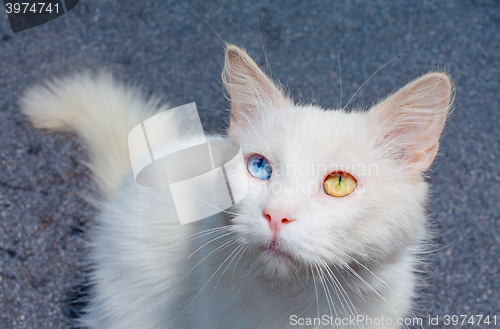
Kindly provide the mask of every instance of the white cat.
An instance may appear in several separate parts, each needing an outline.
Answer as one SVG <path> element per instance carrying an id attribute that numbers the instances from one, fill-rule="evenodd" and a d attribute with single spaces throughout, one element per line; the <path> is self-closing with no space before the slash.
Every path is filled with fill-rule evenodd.
<path id="1" fill-rule="evenodd" d="M 284 328 L 292 327 L 389 328 L 403 327 L 402 320 L 412 316 L 411 308 L 417 282 L 414 272 L 423 243 L 428 236 L 425 209 L 429 190 L 423 176 L 438 151 L 438 141 L 449 112 L 452 87 L 449 77 L 443 73 L 426 74 L 366 111 L 325 110 L 315 105 L 296 104 L 272 81 L 242 49 L 228 45 L 223 78 L 232 104 L 228 137 L 240 144 L 248 168 L 235 172 L 246 177 L 250 191 L 242 201 L 225 213 L 187 225 L 179 225 L 169 190 L 165 188 L 149 188 L 138 185 L 132 175 L 127 143 L 127 135 L 134 126 L 156 113 L 168 109 L 154 100 L 146 101 L 140 92 L 118 83 L 109 74 L 76 76 L 29 89 L 21 100 L 22 111 L 39 128 L 75 131 L 91 151 L 91 169 L 105 199 L 92 236 L 92 297 L 80 324 L 90 328 Z M 175 135 L 177 122 L 164 130 Z"/>

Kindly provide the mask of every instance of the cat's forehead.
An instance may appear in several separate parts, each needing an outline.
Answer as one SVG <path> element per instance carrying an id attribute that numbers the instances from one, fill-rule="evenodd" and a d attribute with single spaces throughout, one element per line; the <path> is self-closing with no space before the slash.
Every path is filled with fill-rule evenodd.
<path id="1" fill-rule="evenodd" d="M 333 158 L 343 159 L 348 158 L 348 154 L 356 151 L 356 146 L 363 135 L 366 122 L 364 112 L 354 112 L 348 113 L 342 110 L 325 110 L 317 106 L 304 106 L 296 105 L 281 109 L 266 111 L 260 118 L 249 135 L 245 148 L 250 152 L 260 153 L 282 163 L 302 163 L 310 160 L 329 161 Z"/>

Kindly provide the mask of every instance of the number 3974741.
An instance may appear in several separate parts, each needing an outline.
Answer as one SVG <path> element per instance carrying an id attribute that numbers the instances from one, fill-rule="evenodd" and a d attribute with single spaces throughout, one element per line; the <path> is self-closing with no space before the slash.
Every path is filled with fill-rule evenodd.
<path id="1" fill-rule="evenodd" d="M 41 3 L 6 3 L 5 5 L 7 14 L 15 13 L 16 14 L 21 13 L 26 14 L 24 13 L 37 14 L 48 13 L 50 14 L 55 13 L 59 13 L 59 4 L 57 3 L 53 5 L 49 2 L 48 4 L 40 2 Z"/>

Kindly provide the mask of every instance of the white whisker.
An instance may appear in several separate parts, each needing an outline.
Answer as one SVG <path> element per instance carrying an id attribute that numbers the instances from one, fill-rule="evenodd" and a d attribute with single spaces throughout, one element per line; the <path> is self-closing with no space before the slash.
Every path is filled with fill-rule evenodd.
<path id="1" fill-rule="evenodd" d="M 242 251 L 234 267 L 231 278 L 231 288 L 234 289 L 233 281 L 235 272 L 236 269 L 238 264 L 246 250 L 247 250 L 247 246 L 245 246 Z"/>
<path id="2" fill-rule="evenodd" d="M 393 307 L 391 303 L 388 302 L 386 298 L 382 296 L 382 294 L 371 285 L 356 272 L 351 266 L 346 263 L 339 257 L 331 253 L 333 255 L 341 262 L 346 266 L 349 271 L 353 274 L 364 284 L 369 288 L 389 306 L 392 310 L 396 312 L 397 315 L 401 317 L 398 311 Z M 403 301 L 400 298 L 387 284 L 364 265 L 360 262 L 348 254 L 343 253 L 350 258 L 374 277 L 378 280 L 397 297 L 410 312 L 415 318 L 416 316 L 409 306 Z"/>
<path id="3" fill-rule="evenodd" d="M 317 310 L 318 314 L 318 319 L 320 316 L 320 308 L 318 292 L 317 287 L 316 279 L 314 273 L 314 269 L 311 269 L 313 276 L 312 275 L 313 279 L 314 285 L 316 297 Z"/>
<path id="4" fill-rule="evenodd" d="M 190 273 L 202 262 L 215 253 L 216 253 L 238 242 L 236 241 L 229 241 L 224 244 L 220 246 L 205 257 L 192 268 L 181 280 L 181 281 Z M 167 323 L 167 325 L 174 321 L 175 320 L 185 312 L 192 304 L 201 293 L 202 291 L 208 283 L 213 277 L 220 268 L 220 266 L 214 273 L 201 288 L 194 298 L 191 301 L 177 316 Z M 180 282 L 175 286 L 176 288 L 180 283 Z"/>
<path id="5" fill-rule="evenodd" d="M 85 313 L 82 317 L 82 319 L 104 298 L 129 276 L 142 267 L 152 259 L 158 256 L 170 248 L 180 245 L 180 244 L 192 241 L 195 239 L 203 237 L 209 234 L 215 233 L 220 230 L 229 229 L 229 227 L 223 226 L 225 227 L 220 227 L 209 229 L 199 232 L 190 235 L 180 240 L 173 244 L 166 247 L 150 257 L 137 266 L 116 283 L 99 298 Z"/>
<path id="6" fill-rule="evenodd" d="M 337 295 L 339 301 L 342 307 L 343 313 L 344 318 L 348 313 L 349 310 L 349 314 L 357 316 L 358 314 L 357 310 L 353 303 L 352 303 L 351 299 L 345 290 L 342 284 L 335 275 L 329 266 L 323 260 L 323 263 L 331 280 L 331 284 L 336 287 Z M 341 302 L 343 298 L 344 302 Z M 347 309 L 346 307 L 347 304 Z"/>
<path id="7" fill-rule="evenodd" d="M 194 255 L 194 254 L 207 245 L 219 239 L 229 235 L 233 234 L 232 232 L 228 232 L 218 237 L 214 238 L 211 240 L 205 243 L 201 246 L 198 248 L 187 257 L 188 259 Z"/>
<path id="8" fill-rule="evenodd" d="M 328 314 L 332 315 L 334 313 L 334 309 L 335 311 L 336 316 L 337 316 L 335 307 L 333 303 L 333 299 L 332 299 L 328 288 L 326 284 L 325 286 L 324 274 L 321 268 L 317 265 L 315 265 L 317 271 L 321 273 L 320 278 L 321 283 L 324 291 L 330 313 Z"/>
<path id="9" fill-rule="evenodd" d="M 208 323 L 208 316 L 210 304 L 216 290 L 223 276 L 231 264 L 233 260 L 237 257 L 239 252 L 244 249 L 244 245 L 240 244 L 231 253 L 224 261 L 221 265 L 222 266 L 228 259 L 232 255 L 237 251 L 237 252 L 230 261 L 220 276 L 213 290 L 208 303 L 207 308 L 206 316 L 206 320 Z"/>
<path id="10" fill-rule="evenodd" d="M 345 110 L 350 103 L 351 101 L 364 85 L 375 75 L 381 70 L 401 55 L 401 53 L 397 55 L 388 62 L 381 67 L 377 70 L 365 80 L 362 85 L 361 85 L 351 97 L 343 109 Z"/>

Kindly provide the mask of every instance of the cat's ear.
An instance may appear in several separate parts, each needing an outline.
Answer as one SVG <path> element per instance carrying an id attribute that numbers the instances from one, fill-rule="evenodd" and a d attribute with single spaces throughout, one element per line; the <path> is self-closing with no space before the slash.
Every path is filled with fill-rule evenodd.
<path id="1" fill-rule="evenodd" d="M 444 73 L 429 73 L 410 83 L 374 107 L 368 114 L 369 121 L 377 132 L 377 142 L 396 157 L 400 159 L 411 168 L 420 173 L 424 171 L 431 165 L 438 151 L 438 142 L 450 110 L 450 102 L 452 95 L 452 84 L 448 75 Z"/>
<path id="2" fill-rule="evenodd" d="M 252 118 L 258 116 L 259 112 L 281 108 L 289 105 L 289 101 L 279 86 L 278 86 L 263 72 L 251 57 L 247 54 L 245 50 L 233 45 L 228 45 L 226 49 L 225 64 L 223 72 L 223 78 L 224 84 L 231 102 L 231 126 L 251 121 Z"/>

